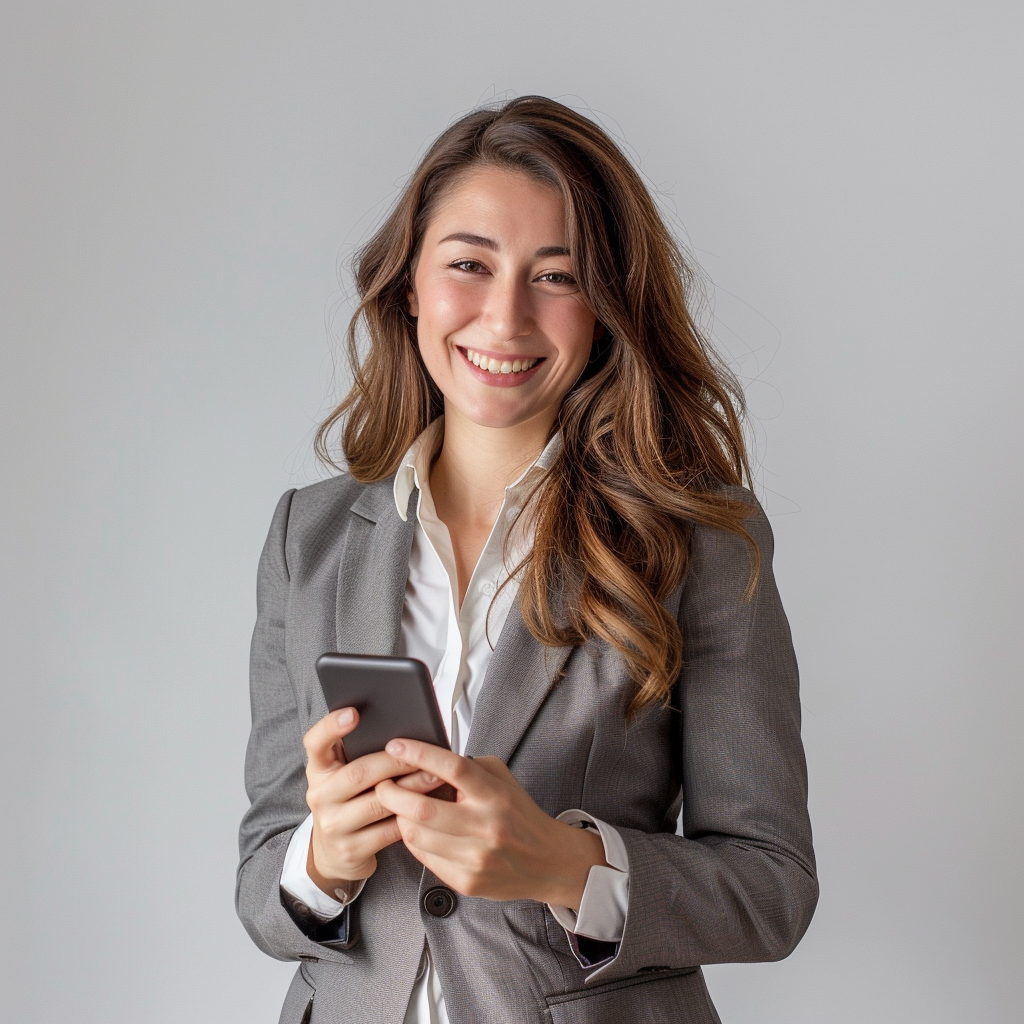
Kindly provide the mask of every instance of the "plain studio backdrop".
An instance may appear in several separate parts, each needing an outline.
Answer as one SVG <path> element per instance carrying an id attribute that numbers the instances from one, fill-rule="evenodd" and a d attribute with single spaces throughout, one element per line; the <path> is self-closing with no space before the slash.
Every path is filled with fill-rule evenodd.
<path id="1" fill-rule="evenodd" d="M 233 888 L 248 718 L 247 664 L 258 556 L 279 494 L 319 478 L 311 434 L 345 383 L 334 341 L 352 306 L 342 263 L 379 220 L 431 138 L 476 103 L 530 93 L 551 95 L 592 115 L 626 146 L 707 276 L 703 320 L 748 387 L 759 491 L 777 532 L 776 568 L 800 660 L 821 902 L 805 940 L 784 963 L 709 967 L 706 977 L 726 1024 L 1016 1022 L 1022 1003 L 1022 463 L 1020 5 L 1014 2 L 528 3 L 511 4 L 5 3 L 0 28 L 3 460 L 3 987 L 0 1017 L 9 1022 L 274 1022 L 293 967 L 258 953 L 233 914 Z"/>

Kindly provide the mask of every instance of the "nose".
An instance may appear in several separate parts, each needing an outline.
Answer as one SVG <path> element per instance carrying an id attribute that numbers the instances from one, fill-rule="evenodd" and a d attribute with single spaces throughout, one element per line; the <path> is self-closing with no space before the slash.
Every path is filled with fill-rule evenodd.
<path id="1" fill-rule="evenodd" d="M 529 294 L 526 285 L 513 275 L 495 278 L 488 291 L 481 317 L 481 325 L 499 341 L 506 341 L 533 333 L 535 327 Z"/>

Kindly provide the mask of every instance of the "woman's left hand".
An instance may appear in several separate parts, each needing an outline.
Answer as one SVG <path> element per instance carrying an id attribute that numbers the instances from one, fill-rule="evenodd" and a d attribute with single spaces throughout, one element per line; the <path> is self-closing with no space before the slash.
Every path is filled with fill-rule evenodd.
<path id="1" fill-rule="evenodd" d="M 458 792 L 455 803 L 405 790 L 388 778 L 375 786 L 380 805 L 394 813 L 405 845 L 417 860 L 458 893 L 497 900 L 530 899 L 578 910 L 591 866 L 606 864 L 602 840 L 595 833 L 561 823 L 541 810 L 500 760 L 489 755 L 470 759 L 426 742 L 404 739 L 390 741 L 385 750 L 395 758 L 449 783 Z"/>

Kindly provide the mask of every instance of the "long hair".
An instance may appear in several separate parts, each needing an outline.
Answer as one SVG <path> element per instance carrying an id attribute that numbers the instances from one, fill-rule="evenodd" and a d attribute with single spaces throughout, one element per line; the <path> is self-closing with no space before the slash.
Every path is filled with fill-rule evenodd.
<path id="1" fill-rule="evenodd" d="M 423 365 L 407 303 L 415 261 L 431 214 L 470 168 L 486 165 L 518 170 L 558 191 L 563 199 L 569 247 L 582 298 L 604 328 L 583 374 L 564 400 L 554 427 L 562 432 L 562 449 L 528 506 L 535 520 L 533 548 L 518 569 L 520 610 L 536 640 L 550 646 L 581 643 L 596 635 L 620 652 L 637 689 L 629 711 L 668 701 L 683 658 L 680 628 L 663 603 L 684 578 L 693 523 L 742 535 L 751 547 L 751 593 L 759 568 L 759 552 L 743 523 L 752 507 L 727 495 L 722 485 L 740 485 L 751 477 L 741 427 L 744 402 L 739 384 L 699 332 L 685 300 L 695 278 L 636 170 L 608 135 L 588 118 L 549 98 L 525 95 L 499 106 L 474 110 L 451 125 L 433 143 L 382 226 L 356 256 L 354 274 L 360 300 L 346 335 L 354 382 L 349 393 L 318 429 L 315 446 L 319 458 L 338 469 L 328 439 L 334 426 L 343 422 L 342 447 L 349 472 L 362 483 L 384 479 L 396 471 L 412 440 L 443 411 L 442 397 Z M 359 351 L 357 328 L 362 325 L 371 343 L 364 357 Z"/>

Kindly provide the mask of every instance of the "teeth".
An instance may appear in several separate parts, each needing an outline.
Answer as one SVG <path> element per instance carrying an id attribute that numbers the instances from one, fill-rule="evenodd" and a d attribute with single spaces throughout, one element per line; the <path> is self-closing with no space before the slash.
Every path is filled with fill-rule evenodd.
<path id="1" fill-rule="evenodd" d="M 471 350 L 466 349 L 466 356 L 473 364 L 493 374 L 503 374 L 518 373 L 532 368 L 539 361 L 535 359 L 520 359 L 499 361 Z"/>

